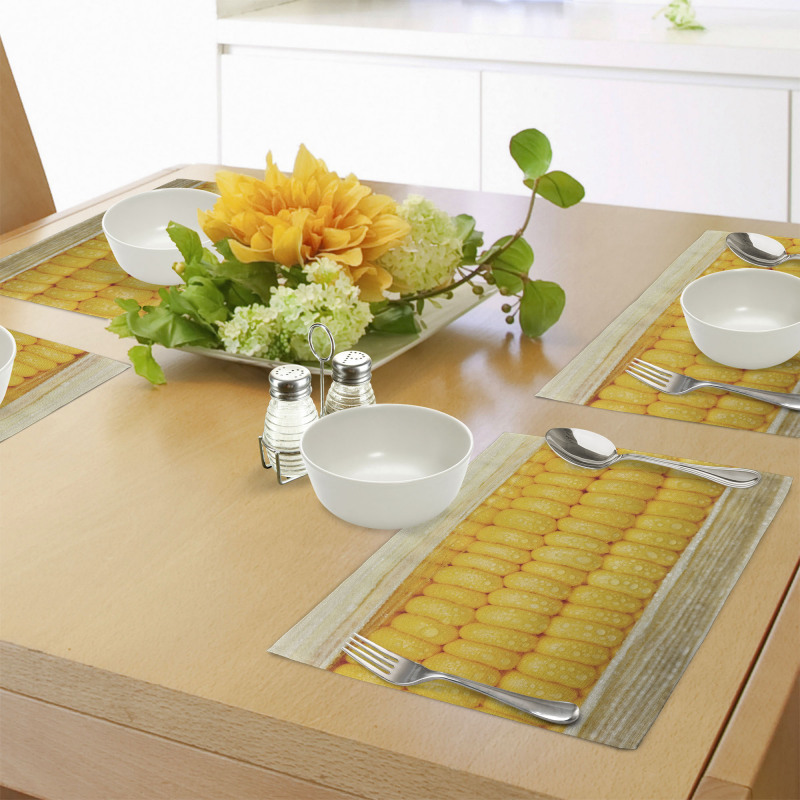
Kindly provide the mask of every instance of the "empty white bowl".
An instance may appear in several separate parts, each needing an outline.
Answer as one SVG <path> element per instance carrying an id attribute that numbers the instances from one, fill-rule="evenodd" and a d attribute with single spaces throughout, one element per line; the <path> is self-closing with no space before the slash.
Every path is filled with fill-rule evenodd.
<path id="1" fill-rule="evenodd" d="M 180 253 L 166 231 L 169 222 L 176 222 L 198 231 L 198 209 L 209 210 L 220 197 L 204 190 L 186 188 L 166 188 L 149 191 L 120 200 L 106 211 L 102 220 L 102 227 L 112 251 L 119 265 L 130 275 L 146 283 L 158 285 L 177 285 L 183 282 L 171 266 L 182 259 Z M 200 232 L 201 240 L 206 247 L 211 246 L 211 241 Z"/>
<path id="2" fill-rule="evenodd" d="M 472 435 L 467 426 L 453 417 L 438 411 L 420 406 L 382 404 L 348 409 L 327 415 L 311 425 L 302 438 L 300 448 L 312 486 L 320 502 L 333 514 L 348 522 L 368 528 L 393 529 L 413 526 L 430 520 L 446 509 L 458 494 L 466 472 L 473 443 Z"/>
<path id="3" fill-rule="evenodd" d="M 8 387 L 14 362 L 16 355 L 16 343 L 11 333 L 5 328 L 0 325 L 0 402 L 2 402 Z"/>
<path id="4" fill-rule="evenodd" d="M 686 286 L 681 295 L 680 302 L 693 340 L 702 353 L 721 364 L 744 369 L 759 369 L 775 366 L 791 358 L 800 351 L 800 277 L 764 268 L 742 268 L 723 271 L 699 278 Z"/>

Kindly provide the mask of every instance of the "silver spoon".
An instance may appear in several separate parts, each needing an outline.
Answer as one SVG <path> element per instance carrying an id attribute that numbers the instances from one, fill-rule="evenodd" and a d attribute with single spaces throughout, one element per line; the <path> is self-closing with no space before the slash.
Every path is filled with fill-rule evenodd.
<path id="1" fill-rule="evenodd" d="M 762 477 L 760 473 L 750 469 L 702 466 L 669 460 L 641 454 L 619 454 L 611 441 L 597 433 L 577 428 L 553 428 L 547 432 L 545 438 L 552 450 L 564 460 L 576 466 L 593 469 L 601 469 L 623 460 L 632 460 L 645 462 L 679 470 L 734 488 L 748 488 L 757 485 Z"/>
<path id="2" fill-rule="evenodd" d="M 726 238 L 727 245 L 733 253 L 743 260 L 758 266 L 776 266 L 788 260 L 800 259 L 800 254 L 788 254 L 781 243 L 770 237 L 753 233 L 738 232 L 729 234 Z"/>

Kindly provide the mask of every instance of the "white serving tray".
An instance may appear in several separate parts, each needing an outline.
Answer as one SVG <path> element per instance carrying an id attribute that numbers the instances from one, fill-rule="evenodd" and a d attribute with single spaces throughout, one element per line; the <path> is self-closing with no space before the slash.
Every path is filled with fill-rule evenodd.
<path id="1" fill-rule="evenodd" d="M 427 301 L 420 318 L 425 326 L 418 334 L 390 334 L 368 333 L 359 340 L 353 347 L 371 356 L 373 370 L 385 364 L 428 338 L 494 294 L 497 289 L 493 286 L 484 286 L 484 293 L 480 295 L 473 294 L 471 285 L 465 284 L 454 290 L 452 299 L 436 298 L 441 307 L 437 308 Z M 229 353 L 223 350 L 192 346 L 183 346 L 181 350 L 214 358 L 271 369 L 286 362 L 239 354 Z M 303 362 L 313 374 L 319 374 L 319 364 Z"/>

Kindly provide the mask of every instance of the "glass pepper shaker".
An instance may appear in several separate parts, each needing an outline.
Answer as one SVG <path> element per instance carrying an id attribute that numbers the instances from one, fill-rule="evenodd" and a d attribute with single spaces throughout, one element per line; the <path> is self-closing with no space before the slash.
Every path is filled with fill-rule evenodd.
<path id="1" fill-rule="evenodd" d="M 371 384 L 372 360 L 367 354 L 359 351 L 351 350 L 336 353 L 331 361 L 332 384 L 325 400 L 324 410 L 325 414 L 359 406 L 376 404 L 376 399 Z"/>
<path id="2" fill-rule="evenodd" d="M 266 412 L 263 433 L 261 438 L 262 458 L 265 467 L 263 450 L 267 451 L 269 466 L 276 467 L 279 483 L 284 483 L 306 474 L 306 469 L 300 453 L 300 441 L 304 432 L 318 417 L 317 409 L 311 397 L 311 375 L 308 369 L 299 365 L 282 365 L 271 370 L 269 374 L 270 401 Z"/>

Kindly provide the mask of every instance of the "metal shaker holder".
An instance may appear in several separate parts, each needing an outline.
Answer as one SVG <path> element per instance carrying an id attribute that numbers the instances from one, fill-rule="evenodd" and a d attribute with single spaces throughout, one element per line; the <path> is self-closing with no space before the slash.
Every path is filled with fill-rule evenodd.
<path id="1" fill-rule="evenodd" d="M 335 340 L 327 326 L 322 323 L 315 323 L 310 326 L 307 337 L 310 350 L 317 359 L 320 367 L 320 418 L 325 416 L 324 404 L 325 364 L 331 362 L 335 354 Z M 288 451 L 275 449 L 266 444 L 261 433 L 258 439 L 261 462 L 264 469 L 272 469 L 274 464 L 276 475 L 279 485 L 284 485 L 305 476 L 305 473 L 297 475 L 288 476 L 284 474 L 281 468 L 281 457 L 301 457 L 300 449 Z M 327 357 L 322 357 L 315 348 L 313 341 L 313 331 L 319 327 L 326 333 L 330 343 L 330 351 Z"/>

